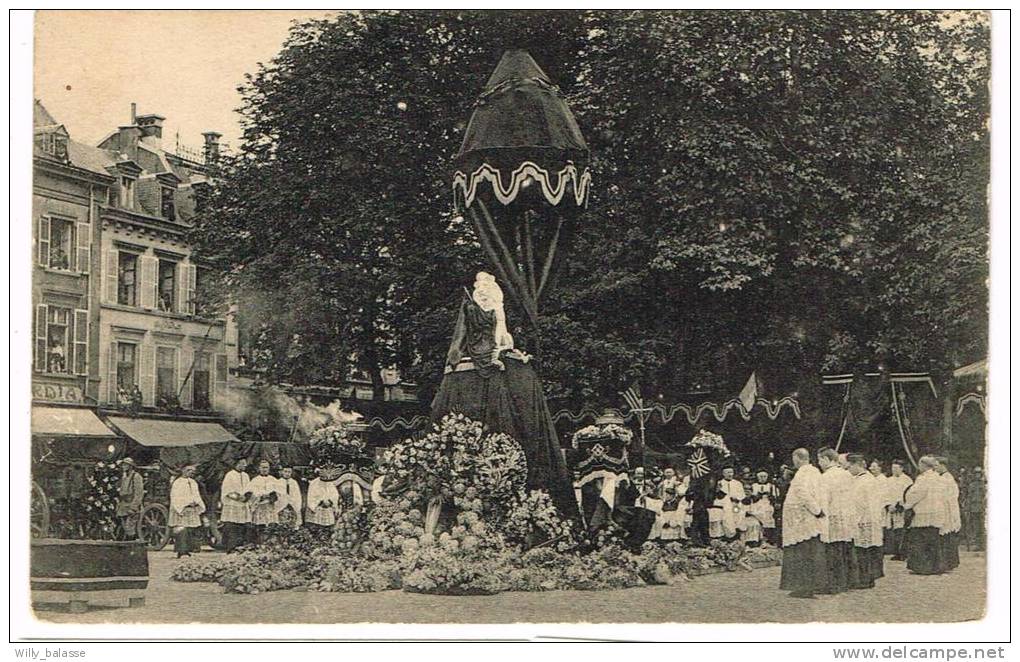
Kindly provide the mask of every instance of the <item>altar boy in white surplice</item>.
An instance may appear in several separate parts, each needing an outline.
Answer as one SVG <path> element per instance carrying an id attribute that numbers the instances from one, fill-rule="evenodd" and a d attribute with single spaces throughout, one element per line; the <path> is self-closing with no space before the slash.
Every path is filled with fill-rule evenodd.
<path id="1" fill-rule="evenodd" d="M 310 482 L 307 495 L 306 522 L 310 529 L 326 529 L 331 528 L 335 525 L 339 498 L 339 494 L 334 482 L 323 479 L 324 470 L 319 468 L 317 477 Z"/>
<path id="2" fill-rule="evenodd" d="M 720 526 L 718 530 L 722 538 L 729 540 L 735 539 L 742 530 L 746 529 L 746 507 L 744 501 L 746 495 L 742 482 L 734 478 L 734 468 L 727 467 L 722 470 L 722 478 L 717 484 L 718 496 L 714 503 L 714 507 L 721 511 L 718 515 Z"/>
<path id="3" fill-rule="evenodd" d="M 285 504 L 280 492 L 280 482 L 270 474 L 270 465 L 268 461 L 264 460 L 258 464 L 258 475 L 251 479 L 248 486 L 249 502 L 252 508 L 252 520 L 256 533 L 256 539 L 259 544 L 265 541 L 265 530 L 268 525 L 279 524 L 279 513 Z"/>

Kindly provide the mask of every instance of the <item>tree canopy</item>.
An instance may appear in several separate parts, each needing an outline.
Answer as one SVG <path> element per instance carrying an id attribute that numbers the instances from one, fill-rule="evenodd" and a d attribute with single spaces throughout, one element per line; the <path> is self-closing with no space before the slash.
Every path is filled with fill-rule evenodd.
<path id="1" fill-rule="evenodd" d="M 570 12 L 372 11 L 295 25 L 282 51 L 241 85 L 243 140 L 236 154 L 223 158 L 214 191 L 194 231 L 199 248 L 239 299 L 242 325 L 258 367 L 272 380 L 322 384 L 344 379 L 353 366 L 378 378 L 379 367 L 394 365 L 429 392 L 439 381 L 460 292 L 487 264 L 469 225 L 454 213 L 449 171 L 476 96 L 505 48 L 526 48 L 566 94 L 592 150 L 593 194 L 558 285 L 543 308 L 541 371 L 553 397 L 597 406 L 638 377 L 662 394 L 730 387 L 756 369 L 789 386 L 817 378 L 818 372 L 879 365 L 940 372 L 985 353 L 987 332 L 988 24 L 980 13 L 833 11 L 606 11 Z M 522 311 L 507 310 L 510 323 L 524 327 Z"/>

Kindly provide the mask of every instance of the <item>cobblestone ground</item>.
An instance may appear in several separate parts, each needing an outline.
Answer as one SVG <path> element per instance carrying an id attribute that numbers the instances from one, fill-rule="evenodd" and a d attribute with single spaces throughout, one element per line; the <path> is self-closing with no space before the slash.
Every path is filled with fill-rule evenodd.
<path id="1" fill-rule="evenodd" d="M 410 623 L 624 622 L 656 623 L 679 622 L 951 622 L 978 619 L 984 615 L 986 596 L 986 567 L 984 554 L 961 552 L 961 567 L 944 576 L 910 576 L 902 562 L 886 561 L 886 575 L 874 589 L 806 600 L 792 599 L 778 589 L 779 568 L 701 576 L 675 585 L 593 592 L 561 591 L 461 597 L 419 595 L 396 591 L 373 594 L 347 594 L 286 591 L 252 596 L 227 594 L 216 584 L 187 584 L 170 581 L 169 576 L 176 561 L 168 551 L 150 554 L 150 580 L 145 606 L 135 608 L 93 605 L 85 614 L 70 614 L 64 605 L 36 605 L 36 616 L 44 621 L 78 623 L 348 623 L 371 622 Z"/>

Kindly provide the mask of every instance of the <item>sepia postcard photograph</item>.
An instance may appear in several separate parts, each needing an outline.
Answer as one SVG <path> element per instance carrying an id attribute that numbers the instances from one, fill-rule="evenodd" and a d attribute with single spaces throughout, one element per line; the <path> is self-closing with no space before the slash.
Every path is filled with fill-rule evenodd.
<path id="1" fill-rule="evenodd" d="M 23 333 L 12 333 L 12 413 L 27 423 L 12 434 L 12 556 L 21 545 L 25 573 L 11 571 L 29 624 L 78 637 L 135 638 L 157 625 L 266 626 L 242 638 L 268 637 L 277 625 L 671 624 L 647 638 L 684 640 L 687 626 L 710 624 L 928 624 L 931 637 L 952 637 L 990 615 L 990 584 L 1008 593 L 1008 551 L 990 568 L 992 546 L 1009 544 L 1008 428 L 989 436 L 990 411 L 1008 417 L 1008 342 L 991 347 L 990 290 L 1009 284 L 992 276 L 993 238 L 1008 259 L 1008 207 L 993 228 L 993 149 L 1008 142 L 1008 121 L 992 122 L 993 89 L 993 28 L 1010 18 L 985 10 L 576 9 L 42 10 L 26 13 L 25 97 L 10 96 L 24 122 L 12 121 L 12 166 L 26 186 L 12 193 L 12 317 L 24 318 Z M 911 637 L 900 630 L 842 630 L 834 638 Z M 803 640 L 787 627 L 776 638 Z"/>

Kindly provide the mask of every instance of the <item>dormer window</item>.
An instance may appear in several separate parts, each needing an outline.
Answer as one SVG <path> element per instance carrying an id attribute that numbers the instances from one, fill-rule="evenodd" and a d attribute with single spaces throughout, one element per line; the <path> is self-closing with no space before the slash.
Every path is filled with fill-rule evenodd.
<path id="1" fill-rule="evenodd" d="M 161 195 L 161 205 L 160 203 L 161 216 L 166 219 L 172 221 L 176 221 L 176 214 L 174 196 L 175 192 L 173 188 L 165 186 L 160 187 Z"/>
<path id="2" fill-rule="evenodd" d="M 121 177 L 119 192 L 118 206 L 124 209 L 134 209 L 135 187 L 135 180 L 130 177 Z"/>
<path id="3" fill-rule="evenodd" d="M 56 131 L 40 134 L 37 139 L 37 146 L 44 152 L 64 161 L 68 160 L 68 137 Z"/>

